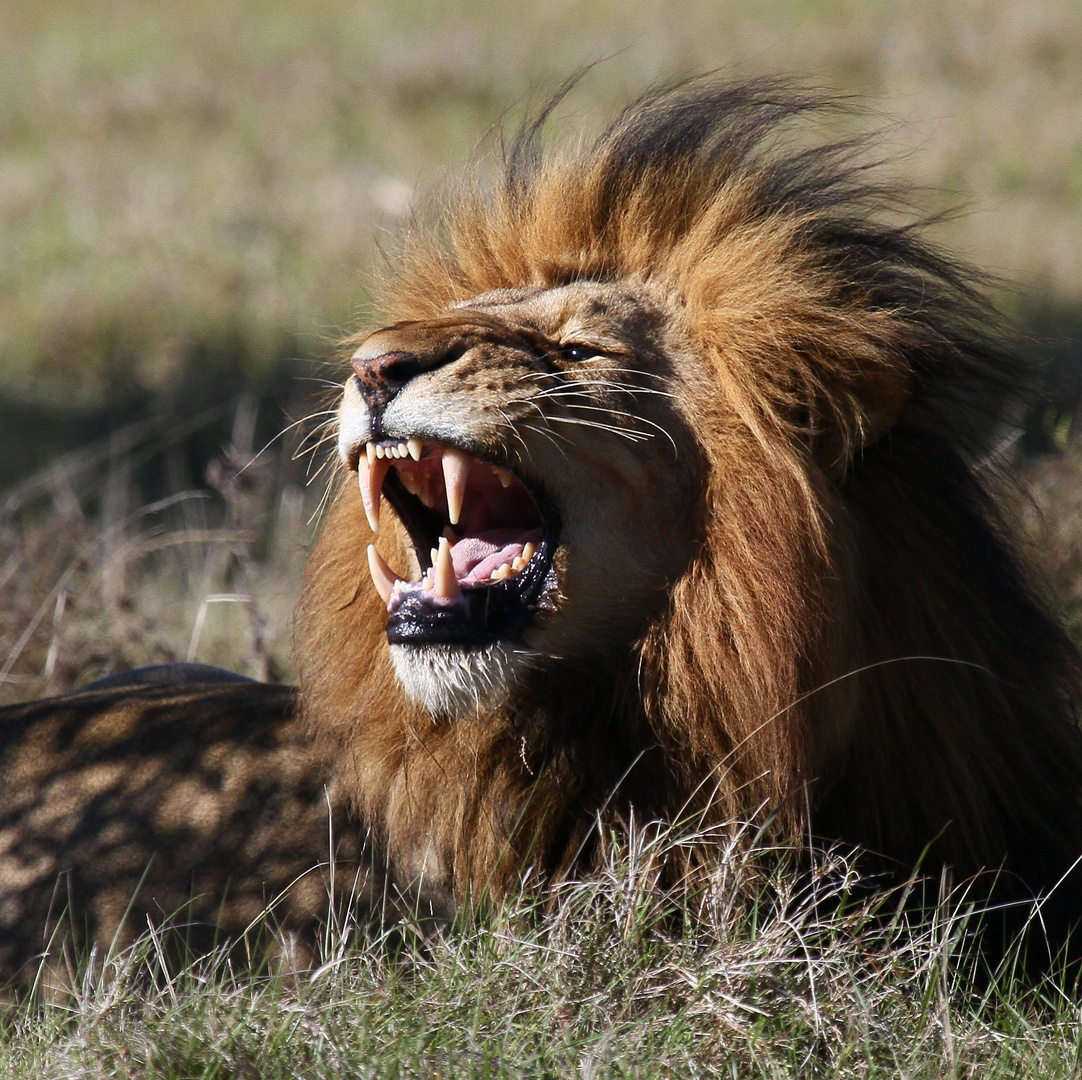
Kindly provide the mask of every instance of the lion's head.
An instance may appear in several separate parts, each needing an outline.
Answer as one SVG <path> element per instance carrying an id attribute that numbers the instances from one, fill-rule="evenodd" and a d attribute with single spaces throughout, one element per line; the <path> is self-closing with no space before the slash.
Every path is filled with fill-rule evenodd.
<path id="1" fill-rule="evenodd" d="M 994 317 L 964 272 L 888 216 L 885 191 L 869 181 L 850 143 L 786 152 L 778 128 L 815 102 L 771 86 L 696 84 L 645 96 L 586 148 L 546 157 L 535 124 L 512 147 L 500 185 L 466 188 L 436 228 L 408 235 L 387 296 L 388 326 L 353 341 L 338 430 L 343 483 L 310 564 L 298 622 L 302 691 L 312 728 L 335 750 L 341 778 L 401 876 L 453 893 L 505 883 L 529 866 L 548 873 L 586 857 L 596 815 L 755 821 L 784 838 L 815 832 L 865 845 L 908 869 L 930 843 L 963 873 L 1006 861 L 1038 889 L 1082 849 L 1078 824 L 1064 824 L 1082 776 L 1068 700 L 1075 684 L 1074 652 L 1034 598 L 1006 545 L 974 463 L 1020 367 L 998 341 Z"/>

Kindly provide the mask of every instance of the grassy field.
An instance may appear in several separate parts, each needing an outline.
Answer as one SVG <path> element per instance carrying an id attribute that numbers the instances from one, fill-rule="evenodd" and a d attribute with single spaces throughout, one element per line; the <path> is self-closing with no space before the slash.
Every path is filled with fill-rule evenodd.
<path id="1" fill-rule="evenodd" d="M 388 932 L 341 923 L 327 929 L 320 966 L 297 975 L 239 975 L 220 957 L 166 977 L 156 963 L 160 939 L 154 934 L 103 963 L 62 1001 L 30 1003 L 7 1015 L 0 1043 L 0 1069 L 11 1078 L 64 1077 L 288 1078 L 299 1077 L 702 1077 L 959 1078 L 1076 1078 L 1082 1065 L 1082 1030 L 1076 1001 L 1050 981 L 1034 992 L 1005 971 L 974 988 L 964 947 L 966 912 L 948 903 L 913 928 L 896 915 L 896 896 L 860 901 L 852 891 L 856 878 L 840 856 L 825 856 L 817 874 L 799 886 L 783 862 L 772 878 L 724 845 L 715 876 L 692 900 L 673 905 L 653 884 L 654 867 L 679 838 L 646 830 L 610 853 L 607 871 L 596 880 L 566 886 L 542 908 L 529 890 L 486 921 L 422 934 L 400 925 Z"/>
<path id="2" fill-rule="evenodd" d="M 1044 347 L 1064 367 L 1078 366 L 1082 316 L 1082 13 L 1076 0 L 737 0 L 534 0 L 220 1 L 0 0 L 0 704 L 53 693 L 130 666 L 173 659 L 208 660 L 263 679 L 290 679 L 290 615 L 326 477 L 320 453 L 295 459 L 299 436 L 269 442 L 281 424 L 314 414 L 308 446 L 317 443 L 329 343 L 372 310 L 371 269 L 415 205 L 498 124 L 516 120 L 576 69 L 601 59 L 563 109 L 558 129 L 592 128 L 653 79 L 719 68 L 738 76 L 780 73 L 862 98 L 872 114 L 839 123 L 882 129 L 879 146 L 928 212 L 965 207 L 934 230 L 950 246 L 1015 283 L 1002 303 L 1051 339 Z M 649 883 L 652 847 L 681 841 L 642 835 L 613 853 L 608 875 L 567 889 L 544 911 L 529 893 L 492 921 L 421 937 L 346 926 L 328 932 L 323 966 L 298 978 L 233 974 L 223 959 L 166 978 L 154 968 L 154 938 L 111 960 L 70 999 L 25 1005 L 0 1017 L 0 1072 L 16 1077 L 575 1076 L 1076 1077 L 1082 1069 L 1082 1022 L 1076 997 L 1004 977 L 979 992 L 968 986 L 949 907 L 909 935 L 896 932 L 889 901 L 828 918 L 844 865 L 809 893 L 784 875 L 759 883 L 733 854 L 689 919 L 677 919 Z M 1054 453 L 1018 461 L 1025 482 L 1016 508 L 1034 555 L 1076 635 L 1082 640 L 1082 452 L 1067 392 L 1042 431 Z"/>
<path id="3" fill-rule="evenodd" d="M 365 285 L 377 243 L 407 215 L 415 188 L 428 186 L 465 157 L 490 125 L 544 99 L 570 72 L 601 59 L 565 111 L 567 128 L 595 124 L 651 80 L 717 68 L 737 76 L 782 73 L 859 97 L 885 132 L 881 145 L 904 179 L 933 188 L 922 200 L 930 211 L 966 206 L 967 213 L 941 229 L 951 245 L 1020 284 L 1031 302 L 1078 306 L 1082 301 L 1082 14 L 1075 0 L 961 0 L 957 3 L 872 0 L 739 0 L 536 1 L 308 0 L 147 3 L 0 0 L 0 393 L 76 408 L 136 391 L 164 391 L 176 385 L 190 365 L 230 356 L 253 378 L 285 358 L 314 355 L 371 300 Z"/>

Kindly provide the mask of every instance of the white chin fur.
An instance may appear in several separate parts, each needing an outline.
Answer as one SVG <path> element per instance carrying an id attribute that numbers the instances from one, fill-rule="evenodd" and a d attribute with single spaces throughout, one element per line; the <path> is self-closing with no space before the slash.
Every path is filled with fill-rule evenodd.
<path id="1" fill-rule="evenodd" d="M 478 648 L 468 648 L 450 645 L 390 645 L 390 654 L 397 678 L 405 691 L 436 717 L 452 718 L 490 709 L 505 699 L 538 656 L 520 646 L 496 643 Z"/>

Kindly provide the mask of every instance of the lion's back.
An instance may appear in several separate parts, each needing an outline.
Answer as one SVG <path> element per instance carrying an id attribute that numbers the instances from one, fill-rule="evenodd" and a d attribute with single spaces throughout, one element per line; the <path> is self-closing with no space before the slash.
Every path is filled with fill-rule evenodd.
<path id="1" fill-rule="evenodd" d="M 308 928 L 327 908 L 327 882 L 317 866 L 327 867 L 332 835 L 339 860 L 356 866 L 360 854 L 356 831 L 327 792 L 325 768 L 304 737 L 292 688 L 249 682 L 109 687 L 0 709 L 0 971 L 27 970 L 43 952 L 58 958 L 63 943 L 124 943 L 150 923 L 183 922 L 189 946 L 203 952 L 202 939 L 238 938 L 272 900 L 282 897 L 275 918 L 284 930 Z"/>

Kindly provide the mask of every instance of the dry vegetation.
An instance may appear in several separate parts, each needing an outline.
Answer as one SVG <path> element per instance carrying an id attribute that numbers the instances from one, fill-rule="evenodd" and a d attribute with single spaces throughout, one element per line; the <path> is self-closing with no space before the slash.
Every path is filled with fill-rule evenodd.
<path id="1" fill-rule="evenodd" d="M 125 426 L 99 442 L 62 456 L 6 493 L 0 505 L 0 703 L 47 695 L 130 667 L 185 659 L 219 664 L 262 680 L 278 681 L 289 669 L 291 612 L 307 548 L 310 518 L 317 502 L 305 490 L 301 471 L 280 439 L 259 452 L 255 442 L 257 399 L 243 395 L 232 409 L 219 408 L 182 424 L 155 418 Z M 185 461 L 188 439 L 225 418 L 231 420 L 230 436 L 205 467 L 205 484 L 193 485 Z M 147 480 L 155 487 L 167 486 L 171 493 L 148 502 L 141 494 L 140 479 Z"/>
<path id="2" fill-rule="evenodd" d="M 127 951 L 111 956 L 62 1003 L 39 1002 L 8 1014 L 6 1038 L 0 1039 L 0 1068 L 13 1077 L 419 1077 L 721 1077 L 958 1078 L 1077 1077 L 1081 1064 L 1078 1006 L 1051 981 L 1036 994 L 1018 989 L 1009 966 L 974 991 L 964 944 L 966 911 L 949 902 L 914 927 L 896 916 L 896 897 L 858 900 L 855 877 L 841 855 L 827 854 L 811 880 L 794 877 L 781 856 L 775 874 L 763 878 L 760 857 L 722 841 L 716 876 L 698 894 L 675 905 L 654 885 L 654 869 L 681 840 L 677 834 L 644 829 L 612 847 L 607 869 L 595 880 L 565 885 L 543 908 L 531 889 L 487 920 L 418 936 L 408 924 L 384 931 L 341 924 L 327 928 L 321 965 L 298 976 L 236 976 L 221 956 L 167 977 L 156 964 L 159 938 L 151 934 Z"/>
<path id="3" fill-rule="evenodd" d="M 275 404 L 235 389 L 313 367 L 294 358 L 323 355 L 326 340 L 365 311 L 376 248 L 407 217 L 416 186 L 430 187 L 501 117 L 543 97 L 572 70 L 605 56 L 566 108 L 567 126 L 594 123 L 655 77 L 722 67 L 737 76 L 781 72 L 860 96 L 891 120 L 882 144 L 903 179 L 935 189 L 919 199 L 929 212 L 968 203 L 969 212 L 935 227 L 949 245 L 1023 286 L 1003 302 L 1025 316 L 1050 312 L 1064 340 L 1082 327 L 1082 14 L 1076 0 L 823 0 L 540 1 L 304 0 L 160 3 L 0 0 L 0 484 L 0 680 L 0 703 L 58 691 L 135 664 L 192 657 L 265 678 L 289 678 L 290 613 L 322 481 L 307 490 L 290 441 L 262 448 Z M 30 1006 L 7 1017 L 0 1039 L 0 1070 L 16 1076 L 581 1075 L 1078 1076 L 1078 1005 L 1049 986 L 1034 994 L 1005 977 L 980 998 L 948 966 L 957 924 L 934 918 L 915 935 L 894 936 L 890 920 L 859 905 L 837 918 L 780 874 L 751 905 L 736 884 L 745 868 L 727 862 L 694 921 L 673 920 L 641 874 L 652 845 L 680 841 L 644 836 L 614 858 L 608 879 L 570 888 L 551 912 L 536 911 L 529 897 L 487 926 L 458 928 L 422 945 L 370 934 L 358 949 L 330 934 L 325 967 L 300 981 L 233 978 L 223 962 L 167 979 L 153 972 L 153 938 L 121 957 L 71 1003 Z M 1082 455 L 1068 395 L 1042 429 L 1055 453 L 1025 462 L 1029 494 L 1018 503 L 1036 554 L 1077 635 L 1082 636 Z M 317 409 L 306 389 L 286 407 L 292 417 Z M 1060 363 L 1077 364 L 1077 345 L 1059 342 Z"/>
<path id="4" fill-rule="evenodd" d="M 944 229 L 951 243 L 1047 301 L 1082 304 L 1082 12 L 1074 0 L 960 0 L 954 3 L 841 0 L 773 2 L 538 0 L 525 6 L 511 0 L 309 0 L 143 3 L 133 0 L 0 0 L 0 359 L 0 390 L 67 403 L 98 398 L 126 382 L 153 389 L 168 386 L 199 349 L 233 347 L 255 372 L 283 353 L 310 353 L 362 308 L 374 240 L 408 210 L 412 190 L 462 159 L 490 124 L 545 94 L 579 66 L 606 57 L 568 108 L 570 125 L 594 122 L 654 78 L 721 67 L 737 76 L 782 72 L 859 97 L 899 124 L 884 139 L 902 177 L 941 190 L 922 201 L 932 211 L 968 203 L 973 211 Z"/>

